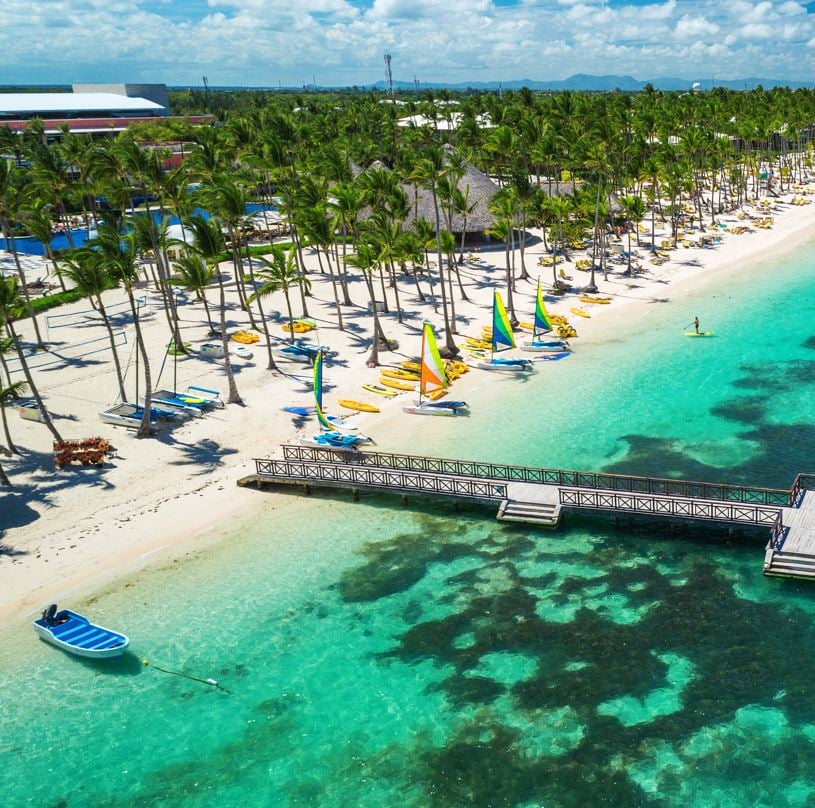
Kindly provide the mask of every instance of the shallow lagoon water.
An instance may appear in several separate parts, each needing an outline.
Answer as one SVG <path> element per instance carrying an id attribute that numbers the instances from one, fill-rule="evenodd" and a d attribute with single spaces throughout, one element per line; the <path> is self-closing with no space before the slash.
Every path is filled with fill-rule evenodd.
<path id="1" fill-rule="evenodd" d="M 77 606 L 131 635 L 133 654 L 115 664 L 82 663 L 36 641 L 26 624 L 0 634 L 0 793 L 6 806 L 217 806 L 548 805 L 793 806 L 811 804 L 815 790 L 815 588 L 805 583 L 766 580 L 761 575 L 764 535 L 729 536 L 691 527 L 673 533 L 661 525 L 573 517 L 557 532 L 497 524 L 492 510 L 419 502 L 406 509 L 397 498 L 366 496 L 356 505 L 343 495 L 297 500 L 270 498 L 264 519 L 223 528 L 223 540 L 132 576 Z M 737 279 L 707 284 L 681 304 L 654 303 L 653 313 L 603 346 L 588 344 L 520 387 L 500 379 L 469 420 L 417 419 L 413 444 L 443 454 L 511 462 L 788 486 L 797 471 L 811 470 L 815 444 L 815 302 L 808 297 L 815 271 L 815 251 L 809 246 L 777 263 L 771 287 Z M 711 340 L 682 339 L 682 328 L 696 315 L 719 335 Z M 143 666 L 142 657 L 161 667 L 219 681 L 228 693 Z"/>

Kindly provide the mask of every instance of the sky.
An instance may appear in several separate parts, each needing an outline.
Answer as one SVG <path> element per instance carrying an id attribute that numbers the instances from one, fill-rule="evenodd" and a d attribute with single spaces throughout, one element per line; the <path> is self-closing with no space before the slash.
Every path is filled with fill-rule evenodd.
<path id="1" fill-rule="evenodd" d="M 384 79 L 383 53 L 391 53 L 394 80 L 457 83 L 461 82 L 562 79 L 577 73 L 630 75 L 643 80 L 669 76 L 694 80 L 756 78 L 815 81 L 815 0 L 502 0 L 34 0 L 4 0 L 0 6 L 0 85 L 87 82 L 158 82 L 174 85 L 200 85 L 205 74 L 210 85 L 273 86 L 344 86 L 368 84 Z"/>

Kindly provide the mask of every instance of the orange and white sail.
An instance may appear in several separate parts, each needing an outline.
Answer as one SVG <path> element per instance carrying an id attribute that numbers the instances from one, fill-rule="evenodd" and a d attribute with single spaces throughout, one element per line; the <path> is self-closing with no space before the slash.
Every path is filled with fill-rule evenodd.
<path id="1" fill-rule="evenodd" d="M 433 330 L 429 323 L 424 323 L 421 360 L 420 394 L 427 395 L 435 390 L 442 388 L 446 389 L 449 385 L 446 375 L 443 362 L 440 355 Z"/>

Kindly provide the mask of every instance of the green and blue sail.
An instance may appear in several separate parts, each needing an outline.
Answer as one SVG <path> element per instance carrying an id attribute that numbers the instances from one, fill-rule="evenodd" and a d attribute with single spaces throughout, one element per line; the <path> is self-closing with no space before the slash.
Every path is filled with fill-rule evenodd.
<path id="1" fill-rule="evenodd" d="M 534 323 L 533 338 L 540 332 L 547 332 L 552 330 L 552 324 L 544 303 L 541 288 L 540 279 L 538 279 Z"/>
<path id="2" fill-rule="evenodd" d="M 315 358 L 313 373 L 313 386 L 315 398 L 315 407 L 318 420 L 322 428 L 328 430 L 334 430 L 335 428 L 327 419 L 322 411 L 322 373 L 323 353 L 321 349 Z"/>
<path id="3" fill-rule="evenodd" d="M 512 330 L 507 313 L 499 293 L 494 291 L 493 312 L 492 337 L 492 351 L 495 352 L 515 347 L 515 342 Z"/>

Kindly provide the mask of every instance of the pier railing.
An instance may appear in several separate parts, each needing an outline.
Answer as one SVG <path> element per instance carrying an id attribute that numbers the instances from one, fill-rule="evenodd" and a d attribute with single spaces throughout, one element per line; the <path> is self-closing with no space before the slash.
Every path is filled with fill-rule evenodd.
<path id="1" fill-rule="evenodd" d="M 754 504 L 706 501 L 702 499 L 684 499 L 643 494 L 634 494 L 606 491 L 560 488 L 559 493 L 560 505 L 591 509 L 633 513 L 722 522 L 773 526 L 774 532 L 780 523 L 781 508 Z"/>
<path id="2" fill-rule="evenodd" d="M 348 488 L 358 484 L 367 488 L 378 488 L 394 491 L 480 500 L 506 500 L 507 489 L 505 484 L 479 479 L 454 477 L 426 472 L 373 468 L 357 465 L 348 465 L 331 460 L 328 452 L 320 452 L 317 459 L 283 459 L 255 460 L 257 475 L 274 480 Z"/>
<path id="3" fill-rule="evenodd" d="M 305 446 L 283 445 L 285 459 L 316 462 L 329 460 L 339 464 L 432 473 L 513 482 L 534 483 L 572 488 L 590 489 L 669 497 L 783 507 L 787 507 L 796 501 L 790 490 L 614 474 L 522 466 L 369 451 L 354 453 L 333 453 L 328 459 L 324 450 Z M 815 489 L 815 475 L 800 475 L 796 480 L 804 478 Z"/>

